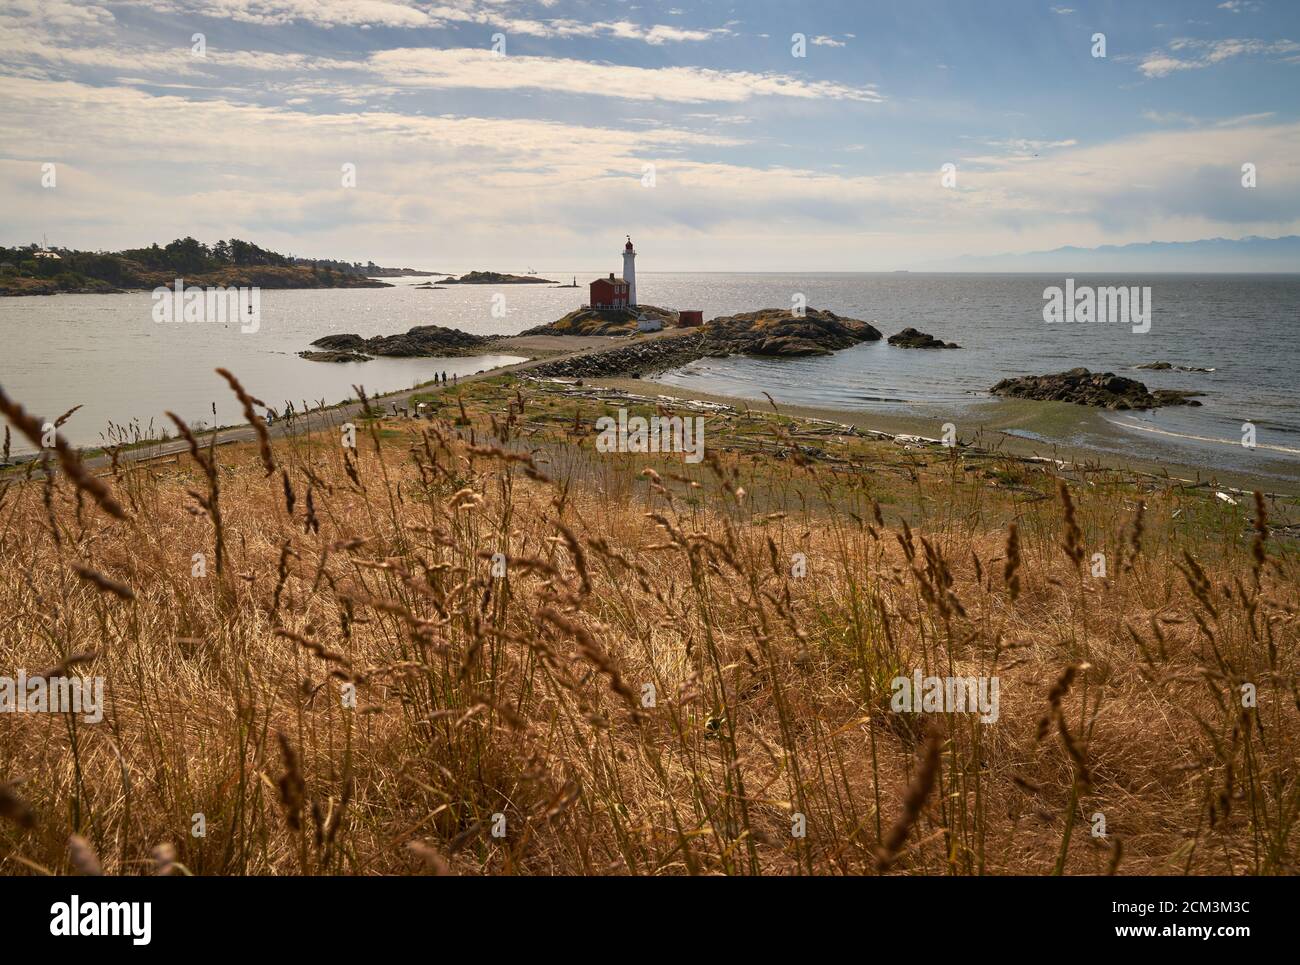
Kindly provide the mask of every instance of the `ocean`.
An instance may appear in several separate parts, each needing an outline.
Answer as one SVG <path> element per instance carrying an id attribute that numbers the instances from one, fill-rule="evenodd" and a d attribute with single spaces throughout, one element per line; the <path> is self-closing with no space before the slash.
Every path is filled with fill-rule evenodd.
<path id="1" fill-rule="evenodd" d="M 745 358 L 705 359 L 659 377 L 667 384 L 764 402 L 764 391 L 781 403 L 897 414 L 934 422 L 933 436 L 950 420 L 962 431 L 964 417 L 995 423 L 999 407 L 1026 404 L 992 399 L 987 390 L 1003 377 L 1056 372 L 1079 366 L 1138 379 L 1150 387 L 1200 391 L 1202 405 L 1131 414 L 1080 410 L 1077 424 L 1018 425 L 1006 430 L 1033 439 L 1142 458 L 1292 478 L 1300 467 L 1300 275 L 1073 275 L 1076 285 L 1150 287 L 1150 330 L 1140 334 L 1122 324 L 1048 324 L 1043 320 L 1044 288 L 1065 285 L 1065 276 L 1037 274 L 781 273 L 639 273 L 638 300 L 663 307 L 703 310 L 704 317 L 804 303 L 871 322 L 887 337 L 908 325 L 963 346 L 959 351 L 904 350 L 873 342 L 823 357 L 787 360 Z M 351 364 L 313 363 L 295 357 L 313 340 L 331 333 L 392 334 L 420 324 L 438 324 L 480 334 L 511 334 L 554 320 L 587 300 L 585 283 L 602 272 L 576 271 L 581 289 L 525 285 L 416 289 L 425 279 L 399 279 L 388 289 L 262 291 L 260 330 L 245 335 L 236 324 L 156 323 L 149 293 L 2 298 L 0 307 L 0 384 L 31 411 L 49 419 L 81 404 L 62 431 L 77 445 L 102 444 L 107 425 L 171 428 L 162 414 L 169 407 L 194 423 L 227 424 L 241 421 L 239 407 L 213 369 L 224 365 L 267 404 L 342 401 L 360 383 L 371 394 L 411 387 L 441 372 L 465 374 L 513 360 L 502 355 L 460 359 L 383 359 Z M 1137 370 L 1136 365 L 1159 360 L 1214 372 Z M 1241 446 L 1245 422 L 1255 427 L 1255 448 Z M 567 284 L 576 272 L 543 273 Z"/>

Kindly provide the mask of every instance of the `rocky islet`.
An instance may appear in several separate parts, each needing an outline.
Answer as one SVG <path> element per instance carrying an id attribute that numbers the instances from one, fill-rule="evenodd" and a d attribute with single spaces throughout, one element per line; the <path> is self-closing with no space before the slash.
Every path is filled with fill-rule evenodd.
<path id="1" fill-rule="evenodd" d="M 961 346 L 952 342 L 946 342 L 931 335 L 920 331 L 911 326 L 888 338 L 887 343 L 895 347 L 925 349 L 957 349 Z"/>
<path id="2" fill-rule="evenodd" d="M 1108 372 L 1095 373 L 1081 367 L 1055 374 L 1002 379 L 989 391 L 998 396 L 1045 401 L 1057 401 L 1115 410 L 1145 410 L 1166 406 L 1181 405 L 1200 406 L 1200 402 L 1192 397 L 1200 393 L 1175 390 L 1150 390 L 1141 382 Z"/>

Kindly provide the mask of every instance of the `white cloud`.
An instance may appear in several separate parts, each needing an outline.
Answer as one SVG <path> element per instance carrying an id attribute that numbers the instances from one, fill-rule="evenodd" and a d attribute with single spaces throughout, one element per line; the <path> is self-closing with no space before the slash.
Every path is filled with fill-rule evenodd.
<path id="1" fill-rule="evenodd" d="M 1211 121 L 1181 112 L 1162 112 L 1147 110 L 1141 116 L 1155 123 L 1164 125 L 1175 124 L 1195 126 L 1233 127 L 1256 124 L 1274 117 L 1276 112 L 1261 112 L 1234 116 Z"/>
<path id="2" fill-rule="evenodd" d="M 1180 71 L 1206 68 L 1237 57 L 1279 57 L 1295 63 L 1300 52 L 1300 44 L 1287 39 L 1272 41 L 1233 38 L 1218 40 L 1205 40 L 1181 38 L 1170 42 L 1167 51 L 1149 53 L 1139 64 L 1140 71 L 1149 78 L 1161 78 Z"/>
<path id="3" fill-rule="evenodd" d="M 541 38 L 602 37 L 637 40 L 653 45 L 680 42 L 698 42 L 733 33 L 729 28 L 689 29 L 668 25 L 643 25 L 624 20 L 608 21 L 556 18 L 540 19 L 514 15 L 512 8 L 521 5 L 507 0 L 464 0 L 430 4 L 413 0 L 125 0 L 163 12 L 179 12 L 270 26 L 307 22 L 320 27 L 351 26 L 426 29 L 475 24 L 495 28 L 507 33 Z M 21 0 L 31 4 L 37 0 Z"/>
<path id="4" fill-rule="evenodd" d="M 1002 149 L 1007 152 L 1008 157 L 1019 155 L 1032 154 L 1050 150 L 1073 147 L 1079 143 L 1074 138 L 1051 140 L 1027 138 L 982 138 L 981 143 Z"/>
<path id="5" fill-rule="evenodd" d="M 789 267 L 792 250 L 801 264 L 846 267 L 870 263 L 873 253 L 892 264 L 981 250 L 1022 250 L 1136 240 L 1295 232 L 1300 219 L 1300 122 L 1166 130 L 1088 148 L 1063 141 L 1009 140 L 1000 144 L 1013 152 L 959 164 L 958 190 L 943 189 L 936 169 L 875 175 L 749 163 L 741 139 L 664 127 L 620 129 L 543 121 L 413 116 L 384 111 L 348 111 L 320 114 L 125 89 L 0 77 L 0 142 L 7 146 L 0 177 L 9 240 L 31 239 L 48 229 L 80 247 L 117 247 L 190 233 L 207 240 L 238 235 L 287 251 L 443 264 L 447 250 L 466 262 L 496 262 L 513 252 L 526 259 L 542 246 L 556 258 L 585 258 L 594 237 L 610 230 L 610 213 L 680 265 L 734 266 L 738 252 L 757 268 Z M 1246 192 L 1239 184 L 1241 158 L 1257 163 L 1262 186 Z M 40 162 L 59 162 L 58 192 L 39 188 Z M 358 164 L 358 188 L 341 190 L 338 169 L 344 161 Z M 639 184 L 645 160 L 657 165 L 657 186 L 650 191 Z M 1020 153 L 1038 146 L 1052 152 L 1032 161 Z"/>
<path id="6" fill-rule="evenodd" d="M 40 61 L 74 67 L 137 71 L 155 74 L 152 83 L 177 77 L 192 77 L 221 69 L 308 74 L 337 70 L 365 70 L 365 63 L 299 54 L 249 50 L 226 50 L 208 45 L 205 57 L 194 56 L 189 45 L 168 47 L 125 46 L 108 42 L 82 46 L 56 42 L 51 38 L 29 33 L 25 35 L 0 34 L 0 56 L 4 61 L 4 71 L 18 62 Z"/>
<path id="7" fill-rule="evenodd" d="M 779 74 L 719 71 L 690 67 L 642 68 L 559 58 L 515 56 L 503 58 L 484 48 L 442 50 L 423 48 L 389 50 L 356 59 L 248 49 L 222 49 L 211 36 L 204 57 L 195 57 L 190 48 L 190 29 L 184 29 L 173 46 L 121 43 L 116 38 L 131 35 L 106 33 L 97 25 L 112 14 L 82 10 L 82 17 L 64 16 L 76 29 L 56 30 L 44 21 L 35 0 L 17 0 L 0 15 L 0 74 L 55 77 L 68 75 L 66 70 L 54 71 L 54 67 L 121 72 L 133 84 L 161 87 L 192 79 L 197 88 L 205 76 L 216 75 L 228 80 L 234 72 L 298 74 L 297 93 L 333 94 L 344 104 L 356 104 L 406 88 L 531 89 L 672 102 L 739 102 L 754 96 L 773 96 L 881 101 L 874 88 L 852 88 L 831 83 L 809 82 Z M 688 32 L 672 27 L 642 28 L 630 22 L 580 23 L 556 20 L 545 23 L 524 21 L 524 28 L 566 36 L 602 32 L 655 45 L 686 38 Z M 232 0 L 238 10 L 257 16 L 273 9 L 287 17 L 301 5 Z M 360 85 L 357 78 L 315 80 L 332 72 L 365 73 L 370 82 Z M 332 21 L 330 0 L 308 8 Z M 353 9 L 357 16 L 377 15 L 364 5 Z M 62 0 L 52 0 L 57 15 Z"/>
<path id="8" fill-rule="evenodd" d="M 123 0 L 161 13 L 195 15 L 209 18 L 272 26 L 294 23 L 310 23 L 322 27 L 371 25 L 398 28 L 425 28 L 443 26 L 445 21 L 434 15 L 429 4 L 409 2 L 405 0 Z M 447 11 L 456 12 L 456 8 L 448 7 Z"/>
<path id="9" fill-rule="evenodd" d="M 78 3 L 71 0 L 7 0 L 0 12 L 0 26 L 13 30 L 21 21 L 38 22 L 46 29 L 56 31 L 72 28 L 102 28 L 114 23 L 113 14 L 105 7 L 92 3 Z"/>
<path id="10" fill-rule="evenodd" d="M 820 35 L 812 38 L 810 42 L 816 46 L 841 47 L 845 47 L 846 43 L 825 35 Z"/>
<path id="11" fill-rule="evenodd" d="M 1197 117 L 1181 112 L 1172 111 L 1164 112 L 1152 110 L 1144 110 L 1140 116 L 1154 123 L 1164 125 L 1177 124 L 1196 125 L 1201 122 Z"/>
<path id="12" fill-rule="evenodd" d="M 293 252 L 409 261 L 426 252 L 438 266 L 441 240 L 454 235 L 456 256 L 487 263 L 510 251 L 586 252 L 617 211 L 619 220 L 691 267 L 730 267 L 739 251 L 757 268 L 788 268 L 791 250 L 808 266 L 860 267 L 876 251 L 891 264 L 980 250 L 1021 250 L 1133 240 L 1295 232 L 1300 226 L 1300 126 L 1255 114 L 1214 121 L 1149 113 L 1149 120 L 1185 127 L 1083 148 L 1072 138 L 981 138 L 978 156 L 960 158 L 959 189 L 941 189 L 937 170 L 869 174 L 862 170 L 884 153 L 864 129 L 845 150 L 826 152 L 764 123 L 764 110 L 734 107 L 771 97 L 790 103 L 840 102 L 834 124 L 878 114 L 857 106 L 885 100 L 875 89 L 817 80 L 802 75 L 682 66 L 636 67 L 562 57 L 494 56 L 487 49 L 423 49 L 411 38 L 402 49 L 319 58 L 296 52 L 222 49 L 212 28 L 206 61 L 190 57 L 188 21 L 172 48 L 121 29 L 109 9 L 54 0 L 7 0 L 0 10 L 0 203 L 9 240 L 31 240 L 47 228 L 81 247 L 117 247 L 192 233 L 208 240 L 235 235 Z M 377 104 L 435 103 L 424 90 L 462 89 L 617 98 L 581 115 L 588 123 L 405 114 Z M 359 18 L 403 20 L 392 8 L 409 8 L 439 24 L 512 22 L 549 37 L 596 36 L 647 44 L 703 40 L 622 20 L 588 22 L 513 18 L 514 3 L 433 6 L 347 4 Z M 1155 54 L 1175 63 L 1166 74 L 1247 56 L 1295 57 L 1291 41 L 1176 41 Z M 318 25 L 345 25 L 334 0 L 215 0 L 248 16 L 316 16 Z M 553 112 L 561 97 L 479 98 L 478 102 L 532 104 L 510 113 Z M 35 173 L 46 159 L 60 163 L 58 192 L 41 191 Z M 1258 164 L 1262 186 L 1248 193 L 1237 184 L 1243 158 Z M 358 163 L 358 189 L 343 192 L 337 178 L 342 161 Z M 105 73 L 144 90 L 69 82 L 84 73 L 102 83 Z M 666 127 L 646 102 L 681 104 Z M 641 164 L 657 164 L 657 188 L 640 187 Z M 279 31 L 251 32 L 275 46 Z"/>
<path id="13" fill-rule="evenodd" d="M 705 121 L 711 124 L 744 125 L 752 123 L 752 118 L 742 115 L 732 113 L 728 114 L 710 113 L 686 113 L 680 116 L 684 120 L 690 120 Z"/>
<path id="14" fill-rule="evenodd" d="M 871 87 L 853 87 L 825 81 L 807 81 L 790 75 L 684 67 L 648 68 L 591 62 L 573 59 L 530 56 L 498 56 L 487 50 L 473 49 L 438 50 L 426 48 L 405 48 L 376 52 L 368 63 L 388 83 L 401 87 L 468 88 L 483 90 L 535 90 L 636 100 L 660 100 L 681 103 L 727 102 L 736 103 L 763 96 L 856 101 L 878 103 L 885 99 Z"/>
<path id="15" fill-rule="evenodd" d="M 615 38 L 640 40 L 652 45 L 661 45 L 669 42 L 702 41 L 729 34 L 732 32 L 726 28 L 702 29 L 687 29 L 664 25 L 655 25 L 648 28 L 630 22 L 620 21 L 612 23 L 598 22 L 587 25 L 578 24 L 574 25 L 575 31 L 587 36 L 595 36 L 606 34 Z M 565 24 L 574 24 L 570 20 Z"/>

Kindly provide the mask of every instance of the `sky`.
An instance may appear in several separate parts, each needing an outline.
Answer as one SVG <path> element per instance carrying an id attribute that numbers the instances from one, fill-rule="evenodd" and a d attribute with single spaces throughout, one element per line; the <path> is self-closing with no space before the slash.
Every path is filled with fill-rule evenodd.
<path id="1" fill-rule="evenodd" d="M 4 0 L 0 5 L 0 242 L 114 250 L 190 235 L 207 242 L 236 236 L 285 253 L 442 270 L 616 270 L 625 233 L 637 242 L 639 271 L 881 271 L 922 267 L 962 256 L 1107 244 L 1300 234 L 1300 4 L 1289 0 L 1171 0 L 1164 2 L 861 0 L 850 2 L 539 0 L 104 0 Z M 1242 185 L 1245 164 L 1253 165 L 1255 187 Z"/>

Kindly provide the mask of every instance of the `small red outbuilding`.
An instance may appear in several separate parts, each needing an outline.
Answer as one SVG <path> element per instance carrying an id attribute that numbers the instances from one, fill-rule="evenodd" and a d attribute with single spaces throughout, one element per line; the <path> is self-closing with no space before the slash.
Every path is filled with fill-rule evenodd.
<path id="1" fill-rule="evenodd" d="M 590 306 L 594 309 L 612 309 L 627 308 L 629 303 L 629 284 L 622 279 L 618 279 L 611 273 L 607 279 L 598 279 L 590 283 Z"/>

